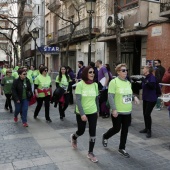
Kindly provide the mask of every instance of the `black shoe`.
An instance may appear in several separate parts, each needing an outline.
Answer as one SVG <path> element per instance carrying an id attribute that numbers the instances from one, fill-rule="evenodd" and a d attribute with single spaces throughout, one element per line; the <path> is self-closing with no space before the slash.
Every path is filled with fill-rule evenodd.
<path id="1" fill-rule="evenodd" d="M 108 140 L 104 138 L 104 133 L 102 136 L 102 143 L 104 147 L 107 147 Z"/>
<path id="2" fill-rule="evenodd" d="M 48 123 L 51 123 L 52 121 L 50 118 L 46 120 Z"/>
<path id="3" fill-rule="evenodd" d="M 109 115 L 105 115 L 103 116 L 101 117 L 103 118 L 109 118 Z"/>
<path id="4" fill-rule="evenodd" d="M 65 117 L 65 112 L 63 112 L 63 117 Z"/>
<path id="5" fill-rule="evenodd" d="M 144 130 L 139 131 L 139 133 L 147 133 L 147 129 L 142 129 Z"/>
<path id="6" fill-rule="evenodd" d="M 119 149 L 118 152 L 123 156 L 127 158 L 130 158 L 130 155 L 123 149 Z"/>
<path id="7" fill-rule="evenodd" d="M 5 110 L 9 110 L 9 108 L 5 107 L 4 108 Z"/>
<path id="8" fill-rule="evenodd" d="M 37 119 L 37 116 L 34 116 L 34 119 Z"/>
<path id="9" fill-rule="evenodd" d="M 63 121 L 63 117 L 59 117 L 61 118 L 59 119 Z"/>
<path id="10" fill-rule="evenodd" d="M 13 111 L 14 110 L 10 109 L 10 113 L 13 113 Z"/>
<path id="11" fill-rule="evenodd" d="M 151 138 L 152 134 L 151 136 L 151 130 L 148 130 L 146 136 L 147 138 Z"/>

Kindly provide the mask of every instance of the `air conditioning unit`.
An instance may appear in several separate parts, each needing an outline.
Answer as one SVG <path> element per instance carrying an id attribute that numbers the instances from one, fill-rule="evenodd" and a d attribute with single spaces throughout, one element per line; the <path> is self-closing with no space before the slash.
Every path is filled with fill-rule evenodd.
<path id="1" fill-rule="evenodd" d="M 114 15 L 110 15 L 107 17 L 106 24 L 107 28 L 110 29 L 114 29 L 116 25 L 114 21 Z"/>

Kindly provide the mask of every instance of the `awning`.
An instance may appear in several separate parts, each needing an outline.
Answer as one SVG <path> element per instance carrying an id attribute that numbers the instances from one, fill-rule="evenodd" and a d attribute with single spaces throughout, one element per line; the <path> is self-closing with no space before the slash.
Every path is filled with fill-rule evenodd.
<path id="1" fill-rule="evenodd" d="M 146 31 L 135 31 L 131 32 L 123 33 L 121 35 L 121 38 L 125 37 L 136 36 L 147 36 L 148 34 L 148 32 Z M 105 42 L 110 41 L 116 39 L 116 35 L 111 36 L 103 37 L 98 38 L 98 40 L 96 41 L 101 42 Z"/>

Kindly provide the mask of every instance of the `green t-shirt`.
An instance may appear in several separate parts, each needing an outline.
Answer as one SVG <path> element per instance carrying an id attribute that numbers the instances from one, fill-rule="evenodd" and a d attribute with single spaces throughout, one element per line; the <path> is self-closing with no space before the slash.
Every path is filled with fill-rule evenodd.
<path id="1" fill-rule="evenodd" d="M 13 92 L 11 90 L 14 79 L 14 77 L 13 76 L 7 77 L 7 76 L 3 78 L 1 84 L 3 85 L 3 89 L 5 94 L 10 94 Z"/>
<path id="2" fill-rule="evenodd" d="M 59 86 L 66 90 L 68 89 L 69 82 L 71 82 L 71 80 L 69 76 L 69 81 L 67 81 L 67 79 L 65 75 L 62 75 L 62 78 L 60 82 L 59 80 L 59 76 L 56 77 L 56 82 L 59 83 Z"/>
<path id="3" fill-rule="evenodd" d="M 114 79 L 109 83 L 108 93 L 111 93 L 115 95 L 114 100 L 117 112 L 124 113 L 133 111 L 132 110 L 132 94 L 131 83 L 129 81 L 125 81 L 120 79 L 118 77 Z"/>
<path id="4" fill-rule="evenodd" d="M 6 75 L 6 70 L 8 69 L 4 68 L 1 70 L 1 73 L 2 75 Z"/>
<path id="5" fill-rule="evenodd" d="M 29 80 L 32 86 L 33 82 L 32 76 L 27 73 L 27 77 Z"/>
<path id="6" fill-rule="evenodd" d="M 35 70 L 32 72 L 32 76 L 33 82 L 35 79 L 39 74 L 39 70 Z"/>
<path id="7" fill-rule="evenodd" d="M 16 80 L 19 76 L 17 71 L 13 71 L 12 74 L 12 75 Z"/>
<path id="8" fill-rule="evenodd" d="M 40 75 L 37 76 L 34 82 L 35 85 L 38 85 L 38 89 L 42 89 L 41 90 L 45 89 L 49 89 L 51 84 L 51 77 L 49 76 L 44 77 L 44 76 L 40 74 Z M 38 97 L 45 97 L 45 95 L 42 91 L 42 93 L 38 93 Z M 50 92 L 48 92 L 48 95 L 50 95 Z"/>
<path id="9" fill-rule="evenodd" d="M 22 99 L 26 99 L 27 98 L 26 93 L 27 84 L 26 83 L 26 79 L 24 79 L 23 86 L 23 88 Z"/>
<path id="10" fill-rule="evenodd" d="M 32 70 L 28 70 L 27 72 L 27 76 L 28 75 L 32 77 L 33 71 Z"/>
<path id="11" fill-rule="evenodd" d="M 96 95 L 97 97 L 99 93 L 98 91 L 98 87 L 97 83 L 87 84 L 86 84 L 83 80 L 78 83 L 77 84 L 75 92 L 75 94 L 80 94 L 82 96 L 81 101 L 82 106 L 85 114 L 92 114 L 97 112 L 96 97 Z M 76 113 L 80 113 L 79 112 L 77 105 L 76 106 Z"/>
<path id="12" fill-rule="evenodd" d="M 18 66 L 15 66 L 14 70 L 18 71 L 17 70 L 21 67 Z"/>

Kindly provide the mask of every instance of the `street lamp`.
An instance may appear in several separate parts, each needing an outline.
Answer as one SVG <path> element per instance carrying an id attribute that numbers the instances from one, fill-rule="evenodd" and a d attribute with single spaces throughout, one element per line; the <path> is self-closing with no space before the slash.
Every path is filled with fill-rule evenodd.
<path id="1" fill-rule="evenodd" d="M 19 44 L 17 40 L 15 42 L 14 55 L 14 68 L 16 63 L 15 57 L 17 57 L 18 51 L 18 44 Z"/>
<path id="2" fill-rule="evenodd" d="M 85 0 L 86 2 L 86 10 L 88 14 L 89 12 L 89 38 L 88 53 L 88 65 L 91 61 L 91 37 L 92 23 L 92 15 L 95 11 L 96 0 Z"/>
<path id="3" fill-rule="evenodd" d="M 32 36 L 35 42 L 35 49 L 34 47 L 35 50 L 34 63 L 35 68 L 36 66 L 36 39 L 39 38 L 39 29 L 38 28 L 34 28 L 31 32 L 32 32 Z"/>

